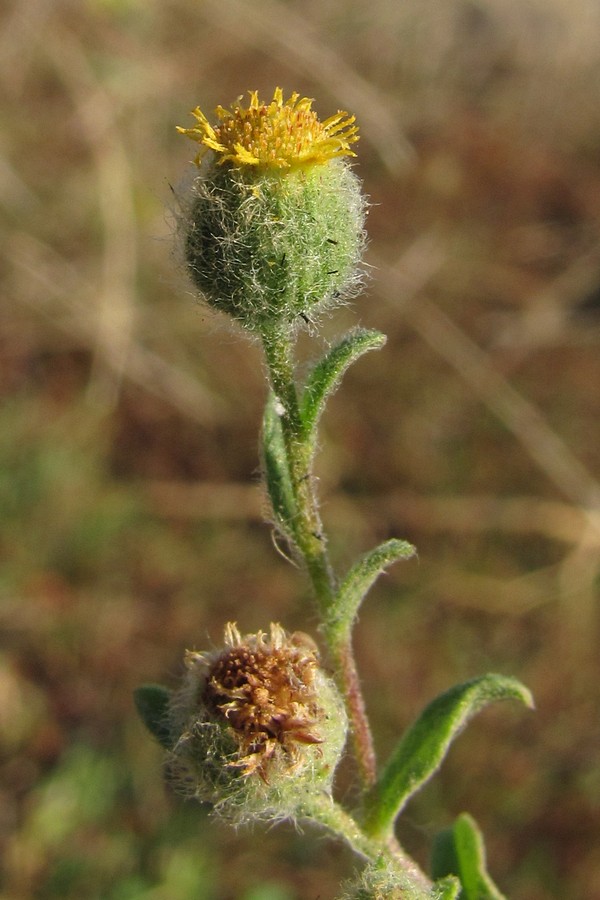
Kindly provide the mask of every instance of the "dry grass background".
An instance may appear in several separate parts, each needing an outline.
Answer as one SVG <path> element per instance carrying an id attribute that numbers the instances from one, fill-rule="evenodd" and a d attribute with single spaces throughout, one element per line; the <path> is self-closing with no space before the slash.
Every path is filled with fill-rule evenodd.
<path id="1" fill-rule="evenodd" d="M 357 647 L 381 756 L 424 703 L 451 684 L 491 669 L 518 676 L 534 691 L 539 709 L 532 715 L 506 706 L 484 713 L 458 742 L 440 775 L 409 808 L 401 837 L 424 863 L 430 836 L 466 808 L 478 818 L 487 836 L 491 871 L 514 900 L 600 899 L 600 745 L 597 587 L 600 558 L 600 353 L 600 7 L 595 0 L 371 0 L 7 0 L 0 15 L 0 184 L 3 225 L 0 314 L 0 841 L 3 853 L 2 900 L 85 898 L 127 900 L 330 900 L 353 864 L 345 850 L 288 828 L 233 835 L 163 789 L 159 754 L 132 713 L 131 692 L 140 682 L 176 678 L 184 646 L 204 646 L 232 618 L 248 631 L 276 620 L 304 626 L 305 582 L 271 547 L 256 484 L 256 434 L 264 393 L 258 352 L 194 301 L 172 252 L 171 186 L 184 174 L 192 149 L 174 133 L 196 103 L 208 110 L 252 88 L 268 95 L 276 84 L 314 97 L 323 116 L 343 107 L 355 111 L 362 130 L 358 168 L 371 199 L 369 263 L 374 267 L 365 296 L 326 323 L 330 337 L 357 321 L 388 333 L 388 345 L 349 373 L 326 418 L 319 472 L 334 555 L 342 568 L 359 552 L 390 535 L 409 538 L 419 547 L 419 560 L 396 568 L 372 593 L 357 630 Z"/>

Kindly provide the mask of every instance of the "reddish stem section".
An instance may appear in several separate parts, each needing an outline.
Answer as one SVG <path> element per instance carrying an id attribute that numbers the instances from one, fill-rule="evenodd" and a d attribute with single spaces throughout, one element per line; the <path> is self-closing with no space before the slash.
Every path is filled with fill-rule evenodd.
<path id="1" fill-rule="evenodd" d="M 376 759 L 372 736 L 367 716 L 350 638 L 338 650 L 338 661 L 340 668 L 340 673 L 345 692 L 352 729 L 355 753 L 364 787 L 371 787 L 376 781 Z"/>

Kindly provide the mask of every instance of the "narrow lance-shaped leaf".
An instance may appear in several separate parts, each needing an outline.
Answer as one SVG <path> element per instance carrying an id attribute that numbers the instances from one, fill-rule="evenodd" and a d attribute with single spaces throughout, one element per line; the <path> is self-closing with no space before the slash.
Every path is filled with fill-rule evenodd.
<path id="1" fill-rule="evenodd" d="M 154 684 L 146 684 L 136 689 L 134 693 L 134 701 L 138 714 L 147 728 L 151 733 L 165 749 L 171 749 L 172 743 L 168 725 L 168 710 L 170 699 L 170 691 L 163 686 Z"/>
<path id="2" fill-rule="evenodd" d="M 381 348 L 386 343 L 386 336 L 378 331 L 357 328 L 345 335 L 337 344 L 333 346 L 315 366 L 308 377 L 301 401 L 301 415 L 305 431 L 305 435 L 313 454 L 316 443 L 316 429 L 327 400 L 337 387 L 343 375 L 352 363 L 370 350 Z"/>
<path id="3" fill-rule="evenodd" d="M 366 554 L 351 568 L 336 594 L 327 613 L 327 623 L 330 633 L 339 635 L 349 631 L 362 601 L 377 578 L 386 568 L 396 561 L 411 558 L 417 552 L 409 542 L 397 539 L 390 539 Z"/>
<path id="4" fill-rule="evenodd" d="M 287 537 L 293 540 L 296 509 L 293 489 L 290 476 L 287 457 L 280 416 L 277 410 L 277 399 L 271 391 L 266 404 L 263 420 L 262 441 L 262 459 L 265 483 L 276 524 Z"/>
<path id="5" fill-rule="evenodd" d="M 476 822 L 466 813 L 459 816 L 452 827 L 446 830 L 436 837 L 432 854 L 432 874 L 435 879 L 451 875 L 459 876 L 462 888 L 459 900 L 504 900 L 503 896 L 494 884 L 487 871 L 485 849 L 483 839 Z"/>
<path id="6" fill-rule="evenodd" d="M 408 731 L 404 734 L 377 782 L 367 796 L 365 806 L 365 830 L 372 836 L 383 838 L 393 832 L 395 819 L 412 796 L 430 779 L 440 766 L 452 742 L 472 717 L 490 702 L 506 699 L 517 699 L 532 709 L 533 701 L 530 693 L 517 679 L 495 674 L 489 674 L 454 687 L 432 701 Z"/>

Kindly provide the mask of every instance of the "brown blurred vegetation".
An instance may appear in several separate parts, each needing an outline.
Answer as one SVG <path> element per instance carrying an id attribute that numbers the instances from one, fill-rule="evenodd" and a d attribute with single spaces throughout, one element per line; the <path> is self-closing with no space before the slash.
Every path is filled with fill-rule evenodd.
<path id="1" fill-rule="evenodd" d="M 466 808 L 486 833 L 491 872 L 514 900 L 600 898 L 600 749 L 597 587 L 600 558 L 600 408 L 600 8 L 595 0 L 373 0 L 7 0 L 0 17 L 2 255 L 0 309 L 0 843 L 4 857 L 2 900 L 61 897 L 121 900 L 330 900 L 353 864 L 345 850 L 289 828 L 233 834 L 167 792 L 160 780 L 160 754 L 134 716 L 130 693 L 141 681 L 174 681 L 184 648 L 218 640 L 227 619 L 250 631 L 273 620 L 306 628 L 307 587 L 301 574 L 273 551 L 257 484 L 256 436 L 264 394 L 259 351 L 194 301 L 172 248 L 176 220 L 170 186 L 182 177 L 193 151 L 174 131 L 197 103 L 206 111 L 252 88 L 267 96 L 277 84 L 315 98 L 318 113 L 350 108 L 361 124 L 358 169 L 372 202 L 369 219 L 371 278 L 363 298 L 325 323 L 328 338 L 358 322 L 388 333 L 388 345 L 351 370 L 325 417 L 319 472 L 333 555 L 342 571 L 357 554 L 390 535 L 408 538 L 419 548 L 419 560 L 396 567 L 372 592 L 356 632 L 357 649 L 381 758 L 424 703 L 451 684 L 490 670 L 518 676 L 534 691 L 538 708 L 533 715 L 506 705 L 483 714 L 458 741 L 441 773 L 407 811 L 400 837 L 424 864 L 430 837 Z M 305 339 L 306 359 L 317 352 Z"/>

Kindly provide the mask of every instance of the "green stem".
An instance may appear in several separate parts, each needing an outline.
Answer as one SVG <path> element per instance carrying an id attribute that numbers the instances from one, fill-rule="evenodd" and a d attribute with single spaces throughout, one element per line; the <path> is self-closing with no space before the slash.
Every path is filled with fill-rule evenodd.
<path id="1" fill-rule="evenodd" d="M 381 859 L 386 861 L 391 866 L 406 880 L 406 887 L 412 889 L 410 896 L 414 898 L 420 896 L 429 898 L 432 883 L 416 863 L 404 851 L 396 841 L 385 843 L 369 837 L 362 830 L 355 820 L 345 810 L 326 795 L 317 795 L 305 801 L 297 810 L 298 817 L 307 819 L 314 823 L 318 823 L 329 831 L 344 839 L 356 853 L 371 862 Z"/>
<path id="2" fill-rule="evenodd" d="M 296 502 L 297 515 L 294 532 L 297 548 L 306 565 L 315 593 L 320 613 L 324 617 L 334 595 L 336 587 L 335 577 L 329 561 L 315 491 L 311 467 L 310 448 L 305 438 L 303 422 L 301 418 L 295 382 L 291 340 L 287 334 L 277 331 L 263 335 L 263 344 L 272 388 L 280 407 L 280 416 L 293 492 Z"/>
<path id="3" fill-rule="evenodd" d="M 302 420 L 294 376 L 293 347 L 289 333 L 278 331 L 263 333 L 263 345 L 272 389 L 279 403 L 282 429 L 292 487 L 296 504 L 296 520 L 294 524 L 294 537 L 298 551 L 306 566 L 312 584 L 321 618 L 326 622 L 336 591 L 336 579 L 328 555 L 312 473 L 312 449 Z M 366 789 L 374 783 L 376 776 L 376 765 L 373 741 L 358 677 L 350 635 L 344 636 L 344 640 L 335 639 L 326 628 L 325 636 L 341 689 L 344 695 L 351 724 L 356 757 L 362 783 Z"/>

